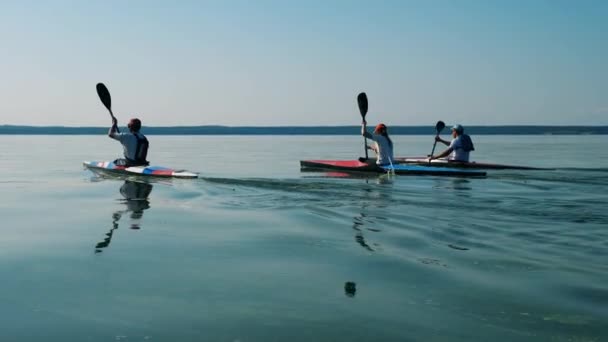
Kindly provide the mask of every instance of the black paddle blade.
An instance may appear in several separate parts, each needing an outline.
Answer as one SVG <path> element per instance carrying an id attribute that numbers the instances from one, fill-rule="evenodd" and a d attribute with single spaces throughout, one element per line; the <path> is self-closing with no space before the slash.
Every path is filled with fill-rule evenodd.
<path id="1" fill-rule="evenodd" d="M 109 92 L 106 86 L 102 83 L 97 83 L 96 88 L 97 92 L 100 99 L 106 108 L 111 111 L 111 97 Z"/>
<path id="2" fill-rule="evenodd" d="M 357 98 L 358 105 L 362 118 L 366 118 L 365 117 L 368 111 L 368 100 L 366 94 L 363 92 L 359 94 Z"/>
<path id="3" fill-rule="evenodd" d="M 437 133 L 439 134 L 445 127 L 445 123 L 442 121 L 438 121 L 435 128 L 436 128 Z"/>

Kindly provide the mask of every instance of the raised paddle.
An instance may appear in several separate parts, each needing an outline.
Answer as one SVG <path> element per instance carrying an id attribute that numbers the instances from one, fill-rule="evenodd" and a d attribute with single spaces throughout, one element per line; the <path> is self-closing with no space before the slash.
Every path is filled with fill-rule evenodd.
<path id="1" fill-rule="evenodd" d="M 436 137 L 438 137 L 440 133 L 445 127 L 445 123 L 442 121 L 438 121 L 436 124 L 435 128 L 436 130 Z M 437 143 L 437 140 L 435 140 L 430 157 L 432 157 L 434 153 L 435 148 Z M 431 163 L 431 161 L 429 157 L 429 166 Z"/>
<path id="2" fill-rule="evenodd" d="M 116 119 L 113 114 L 111 107 L 111 96 L 106 86 L 102 83 L 99 83 L 96 85 L 96 89 L 99 97 L 101 101 L 108 110 L 114 122 Z M 116 132 L 120 132 L 118 128 L 118 126 L 116 126 Z"/>
<path id="3" fill-rule="evenodd" d="M 366 94 L 363 92 L 358 95 L 357 99 L 358 105 L 363 122 L 364 120 L 365 122 L 365 117 L 368 111 L 368 102 Z M 367 144 L 367 140 L 365 136 L 364 137 L 364 143 L 365 157 L 366 161 L 368 159 Z"/>

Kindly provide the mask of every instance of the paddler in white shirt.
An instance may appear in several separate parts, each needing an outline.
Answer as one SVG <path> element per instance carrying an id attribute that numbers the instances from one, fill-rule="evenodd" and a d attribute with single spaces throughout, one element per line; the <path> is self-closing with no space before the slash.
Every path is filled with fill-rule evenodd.
<path id="1" fill-rule="evenodd" d="M 464 129 L 462 125 L 458 124 L 452 127 L 452 134 L 453 140 L 450 142 L 442 139 L 438 136 L 436 136 L 435 140 L 444 144 L 449 147 L 445 151 L 435 156 L 430 156 L 430 160 L 442 158 L 449 156 L 448 161 L 469 162 L 469 156 L 471 151 L 474 151 L 473 143 L 469 135 L 464 134 Z"/>
<path id="2" fill-rule="evenodd" d="M 136 166 L 146 166 L 150 163 L 146 160 L 149 144 L 147 139 L 140 131 L 142 125 L 140 120 L 136 118 L 131 119 L 127 125 L 130 131 L 129 133 L 118 133 L 117 122 L 115 118 L 113 118 L 111 127 L 108 133 L 109 137 L 118 141 L 123 145 L 124 153 L 124 158 L 121 158 L 114 161 L 114 164 L 127 167 Z"/>
<path id="3" fill-rule="evenodd" d="M 370 139 L 374 141 L 374 144 L 370 146 L 367 146 L 367 148 L 373 150 L 377 155 L 377 159 L 376 164 L 380 166 L 390 165 L 394 162 L 393 147 L 393 143 L 388 134 L 387 127 L 382 123 L 378 124 L 375 128 L 373 134 L 368 133 L 366 127 L 367 122 L 363 119 L 361 130 L 361 134 L 365 137 Z"/>

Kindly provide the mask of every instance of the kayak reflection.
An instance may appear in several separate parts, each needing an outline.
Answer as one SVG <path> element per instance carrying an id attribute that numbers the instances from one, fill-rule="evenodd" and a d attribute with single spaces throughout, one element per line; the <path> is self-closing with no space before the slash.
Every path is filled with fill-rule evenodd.
<path id="1" fill-rule="evenodd" d="M 142 219 L 144 211 L 150 208 L 150 204 L 148 198 L 153 188 L 152 184 L 127 180 L 126 180 L 119 190 L 121 195 L 125 198 L 121 202 L 126 205 L 126 209 L 114 212 L 112 216 L 112 227 L 106 235 L 106 237 L 96 245 L 95 250 L 96 254 L 102 252 L 104 248 L 109 247 L 111 241 L 115 230 L 119 228 L 119 222 L 123 216 L 127 215 L 131 218 L 130 229 L 137 230 L 141 228 L 140 221 Z"/>
<path id="2" fill-rule="evenodd" d="M 473 184 L 469 179 L 459 178 L 453 178 L 449 179 L 443 178 L 437 178 L 434 183 L 433 188 L 439 190 L 448 192 L 452 191 L 454 193 L 464 197 L 470 197 L 470 190 L 474 190 L 473 189 L 474 182 Z M 456 190 L 455 192 L 451 190 Z"/>

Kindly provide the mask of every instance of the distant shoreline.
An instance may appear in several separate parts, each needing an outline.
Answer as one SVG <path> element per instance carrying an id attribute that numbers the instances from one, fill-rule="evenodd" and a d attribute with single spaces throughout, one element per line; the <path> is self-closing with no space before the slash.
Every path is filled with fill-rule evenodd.
<path id="1" fill-rule="evenodd" d="M 269 127 L 241 126 L 176 126 L 174 127 L 145 127 L 141 130 L 148 135 L 360 135 L 360 126 L 273 126 Z M 506 125 L 504 126 L 465 126 L 466 133 L 473 135 L 608 135 L 608 126 L 546 126 L 524 125 Z M 72 127 L 50 126 L 30 126 L 0 125 L 0 135 L 98 135 L 107 133 L 109 127 Z M 435 135 L 434 126 L 389 126 L 390 135 Z M 448 133 L 450 129 L 446 128 L 443 133 Z"/>

